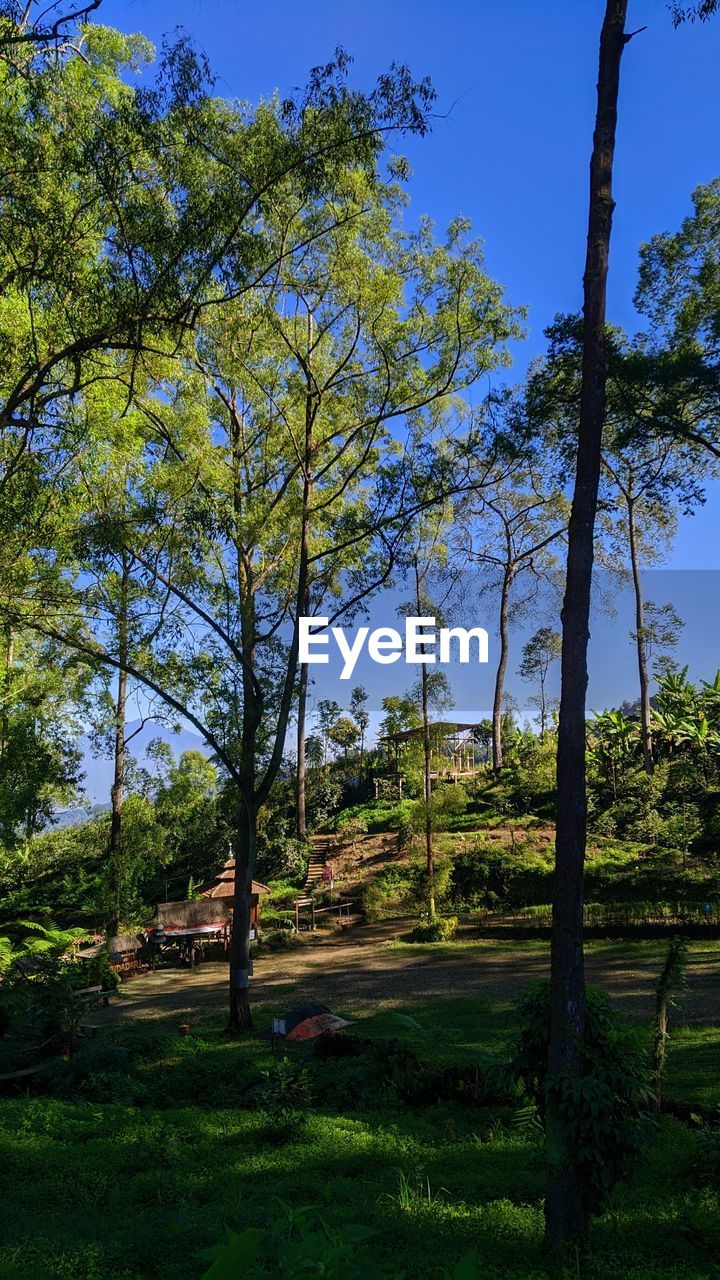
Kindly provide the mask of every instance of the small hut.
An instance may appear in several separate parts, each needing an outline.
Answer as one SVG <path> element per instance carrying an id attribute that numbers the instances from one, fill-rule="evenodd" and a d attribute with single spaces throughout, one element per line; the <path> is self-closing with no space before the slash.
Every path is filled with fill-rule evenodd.
<path id="1" fill-rule="evenodd" d="M 142 959 L 143 937 L 139 934 L 123 934 L 108 938 L 106 944 L 100 943 L 94 947 L 86 948 L 81 954 L 88 957 L 98 953 L 106 945 L 111 970 L 123 976 L 137 972 L 142 966 Z"/>
<path id="2" fill-rule="evenodd" d="M 228 912 L 231 913 L 235 894 L 235 856 L 230 855 L 221 870 L 212 882 L 202 893 L 201 901 L 206 901 L 223 903 Z M 263 884 L 253 880 L 251 887 L 250 934 L 251 940 L 257 939 L 259 935 L 260 905 L 260 895 L 269 892 L 269 888 Z"/>
<path id="3" fill-rule="evenodd" d="M 146 928 L 148 933 L 161 928 L 167 940 L 194 936 L 222 936 L 231 919 L 227 903 L 211 901 L 202 898 L 197 900 L 161 903 L 157 905 L 155 915 Z"/>

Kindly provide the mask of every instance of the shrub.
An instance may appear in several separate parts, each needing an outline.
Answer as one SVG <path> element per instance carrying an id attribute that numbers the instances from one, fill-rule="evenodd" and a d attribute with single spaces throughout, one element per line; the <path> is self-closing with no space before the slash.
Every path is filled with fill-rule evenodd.
<path id="1" fill-rule="evenodd" d="M 270 954 L 291 949 L 301 943 L 291 925 L 265 932 L 254 946 L 255 954 Z"/>
<path id="2" fill-rule="evenodd" d="M 484 905 L 489 907 L 499 904 L 509 909 L 549 900 L 552 875 L 552 865 L 545 850 L 541 850 L 527 839 L 513 850 L 477 840 L 472 848 L 458 855 L 453 865 L 451 890 L 453 902 L 464 902 L 471 906 Z"/>
<path id="3" fill-rule="evenodd" d="M 586 995 L 585 1037 L 582 1054 L 582 1073 L 579 1078 L 563 1075 L 550 1082 L 546 1071 L 550 1023 L 550 984 L 544 981 L 527 994 L 517 1005 L 523 1023 L 513 1069 L 544 1121 L 547 1090 L 552 1089 L 578 1164 L 583 1194 L 588 1212 L 599 1213 L 616 1182 L 626 1175 L 645 1137 L 653 1101 L 652 1072 L 646 1049 L 640 1043 L 637 1032 L 611 1011 L 606 994 L 589 988 Z"/>
<path id="4" fill-rule="evenodd" d="M 312 1101 L 312 1097 L 309 1074 L 306 1068 L 291 1062 L 288 1058 L 284 1058 L 275 1066 L 262 1072 L 262 1083 L 258 1085 L 255 1091 L 255 1098 L 271 1127 L 280 1134 L 284 1134 L 291 1127 L 296 1129 L 305 1124 Z"/>
<path id="5" fill-rule="evenodd" d="M 409 936 L 410 942 L 431 943 L 449 941 L 455 935 L 458 924 L 458 917 L 437 917 L 430 919 L 424 920 L 415 925 Z"/>
<path id="6" fill-rule="evenodd" d="M 294 902 L 292 906 L 280 907 L 271 904 L 263 907 L 262 920 L 265 929 L 272 930 L 292 929 L 294 924 Z M 297 898 L 297 888 L 294 892 Z"/>
<path id="7" fill-rule="evenodd" d="M 414 835 L 414 827 L 412 818 L 410 814 L 402 811 L 397 819 L 396 828 L 398 847 L 401 850 L 408 848 L 412 843 Z"/>
<path id="8" fill-rule="evenodd" d="M 381 869 L 362 889 L 363 907 L 368 920 L 373 921 L 391 917 L 410 910 L 414 900 L 414 885 L 413 868 L 389 864 Z"/>
<path id="9" fill-rule="evenodd" d="M 77 992 L 87 986 L 103 985 L 110 990 L 117 982 L 111 972 L 105 955 L 79 962 L 67 954 L 77 930 L 65 931 L 28 922 L 18 922 L 12 927 L 16 937 L 0 938 L 0 956 L 3 960 L 1 1020 L 4 1032 L 10 1029 L 23 1041 L 23 1052 L 31 1052 L 34 1046 L 39 1050 L 58 1037 L 72 1050 L 83 1016 L 90 1005 L 77 998 Z"/>
<path id="10" fill-rule="evenodd" d="M 358 838 L 368 833 L 368 820 L 361 814 L 357 814 L 343 819 L 343 814 L 338 819 L 336 825 L 337 832 L 342 834 L 344 838 L 350 840 L 353 853 L 357 851 L 357 846 Z"/>

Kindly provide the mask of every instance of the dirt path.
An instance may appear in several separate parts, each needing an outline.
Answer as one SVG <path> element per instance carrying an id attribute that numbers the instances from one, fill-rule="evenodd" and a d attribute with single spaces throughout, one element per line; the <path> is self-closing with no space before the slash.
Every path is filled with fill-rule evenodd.
<path id="1" fill-rule="evenodd" d="M 373 1007 L 411 1006 L 428 1000 L 470 996 L 490 1002 L 510 1002 L 534 980 L 547 975 L 548 950 L 520 944 L 491 943 L 475 948 L 440 949 L 438 953 L 388 948 L 386 943 L 407 930 L 407 923 L 395 921 L 354 927 L 323 942 L 256 960 L 252 989 L 255 1007 L 279 1009 L 304 1000 L 318 1000 L 338 1012 L 352 1016 Z M 170 968 L 123 983 L 122 994 L 94 1021 L 152 1019 L 179 1021 L 224 1008 L 227 974 L 225 963 L 206 962 L 194 973 Z M 652 1016 L 658 964 L 655 956 L 640 955 L 637 946 L 629 943 L 626 958 L 619 947 L 591 947 L 587 963 L 587 981 L 608 991 L 618 1007 L 631 1016 L 647 1019 Z M 695 950 L 689 975 L 689 989 L 683 996 L 677 1021 L 699 1025 L 720 1023 L 720 952 Z"/>

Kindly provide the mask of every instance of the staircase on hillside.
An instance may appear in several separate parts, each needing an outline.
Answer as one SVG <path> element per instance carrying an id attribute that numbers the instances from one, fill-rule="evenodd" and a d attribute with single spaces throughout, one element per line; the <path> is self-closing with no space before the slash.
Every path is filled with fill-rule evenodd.
<path id="1" fill-rule="evenodd" d="M 323 878 L 323 873 L 332 845 L 331 840 L 325 837 L 320 837 L 313 840 L 309 855 L 307 875 L 305 885 L 305 892 L 311 891 Z"/>
<path id="2" fill-rule="evenodd" d="M 313 837 L 309 854 L 307 875 L 302 897 L 295 899 L 295 929 L 299 932 L 301 928 L 316 930 L 316 915 L 329 915 L 330 921 L 336 916 L 335 923 L 345 927 L 354 920 L 353 909 L 355 901 L 338 898 L 333 902 L 331 897 L 330 905 L 320 905 L 325 901 L 322 897 L 317 900 L 314 896 L 314 890 L 323 884 L 325 871 L 336 848 L 334 837 L 324 836 Z"/>

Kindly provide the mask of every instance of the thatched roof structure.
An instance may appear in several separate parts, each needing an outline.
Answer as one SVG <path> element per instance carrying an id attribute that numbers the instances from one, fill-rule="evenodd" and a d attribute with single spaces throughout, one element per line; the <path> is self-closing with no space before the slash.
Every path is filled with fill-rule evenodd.
<path id="1" fill-rule="evenodd" d="M 152 928 L 160 924 L 165 928 L 189 928 L 195 926 L 201 927 L 214 925 L 219 929 L 228 921 L 228 902 L 209 900 L 205 898 L 194 900 L 158 904 L 153 918 L 147 927 Z"/>
<path id="2" fill-rule="evenodd" d="M 153 918 L 146 927 L 149 933 L 160 930 L 166 940 L 194 935 L 216 936 L 230 924 L 234 897 L 234 878 L 235 860 L 231 857 L 226 862 L 221 872 L 197 900 L 158 904 Z M 259 911 L 259 895 L 269 891 L 265 885 L 252 881 L 251 922 L 251 937 L 257 935 Z"/>
<path id="3" fill-rule="evenodd" d="M 234 897 L 235 858 L 231 855 L 226 861 L 222 869 L 208 887 L 204 890 L 202 895 L 203 899 L 231 901 Z M 260 894 L 269 892 L 268 886 L 256 881 L 252 881 L 252 895 L 256 896 Z"/>
<path id="4" fill-rule="evenodd" d="M 106 944 L 98 944 L 96 948 L 88 948 L 79 954 L 84 956 L 88 956 L 99 951 L 103 945 L 107 945 L 108 952 L 111 956 L 132 953 L 139 951 L 143 945 L 143 941 L 140 935 L 132 934 L 124 934 L 108 938 Z"/>

